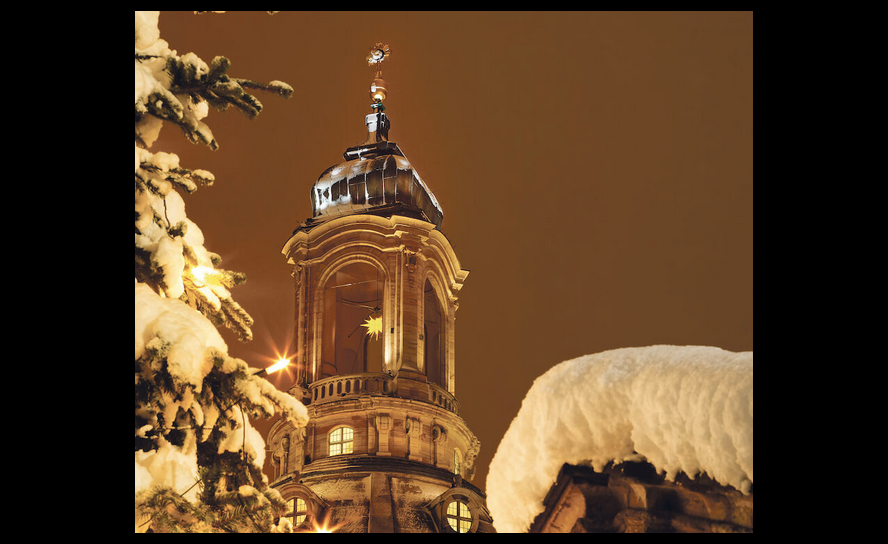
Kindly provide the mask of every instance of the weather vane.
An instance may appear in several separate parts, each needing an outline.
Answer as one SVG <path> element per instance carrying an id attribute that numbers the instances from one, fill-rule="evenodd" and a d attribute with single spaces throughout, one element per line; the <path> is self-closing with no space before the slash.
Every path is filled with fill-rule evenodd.
<path id="1" fill-rule="evenodd" d="M 391 51 L 388 45 L 384 45 L 381 43 L 376 43 L 370 51 L 367 60 L 370 66 L 376 65 L 376 70 L 375 77 L 370 88 L 370 96 L 373 101 L 371 107 L 374 112 L 381 112 L 386 111 L 383 102 L 386 97 L 387 90 L 385 81 L 381 77 L 382 73 L 381 64 L 385 60 L 391 55 Z"/>

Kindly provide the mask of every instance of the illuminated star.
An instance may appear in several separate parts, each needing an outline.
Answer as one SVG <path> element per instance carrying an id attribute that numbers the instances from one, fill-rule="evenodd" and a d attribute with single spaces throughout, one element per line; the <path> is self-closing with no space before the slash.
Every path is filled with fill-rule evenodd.
<path id="1" fill-rule="evenodd" d="M 382 331 L 382 320 L 381 316 L 375 316 L 371 315 L 361 326 L 365 327 L 367 329 L 366 334 L 376 340 Z"/>

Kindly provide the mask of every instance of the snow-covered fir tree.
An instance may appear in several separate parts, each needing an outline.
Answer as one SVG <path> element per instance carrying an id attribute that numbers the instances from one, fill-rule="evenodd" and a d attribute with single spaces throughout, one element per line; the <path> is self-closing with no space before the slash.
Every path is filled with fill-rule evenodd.
<path id="1" fill-rule="evenodd" d="M 245 280 L 242 274 L 220 268 L 221 258 L 205 248 L 201 229 L 186 216 L 183 196 L 215 181 L 211 172 L 181 167 L 177 155 L 151 150 L 163 124 L 175 124 L 189 140 L 215 149 L 219 146 L 204 121 L 211 107 L 222 112 L 231 106 L 255 118 L 263 105 L 249 91 L 257 89 L 289 97 L 293 89 L 280 81 L 264 84 L 228 76 L 229 60 L 219 56 L 208 64 L 192 53 L 180 56 L 160 37 L 158 26 L 159 12 L 135 12 L 135 531 L 218 532 L 283 531 L 289 529 L 287 520 L 274 524 L 286 507 L 279 493 L 269 487 L 262 471 L 266 446 L 260 434 L 249 424 L 249 417 L 270 417 L 278 412 L 302 428 L 308 420 L 304 405 L 277 389 L 242 360 L 231 357 L 217 327 L 225 325 L 245 341 L 250 340 L 252 319 L 232 298 L 229 289 Z"/>

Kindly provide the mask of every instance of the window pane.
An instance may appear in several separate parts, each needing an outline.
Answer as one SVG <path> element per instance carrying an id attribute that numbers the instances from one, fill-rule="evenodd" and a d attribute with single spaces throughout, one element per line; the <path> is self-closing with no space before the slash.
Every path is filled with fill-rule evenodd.
<path id="1" fill-rule="evenodd" d="M 295 518 L 294 527 L 298 526 L 306 519 L 306 515 L 297 515 Z"/>
<path id="2" fill-rule="evenodd" d="M 446 519 L 450 527 L 455 531 L 461 533 L 466 533 L 471 530 L 472 520 L 471 512 L 468 505 L 458 500 L 454 500 L 448 504 L 446 514 Z"/>
<path id="3" fill-rule="evenodd" d="M 307 510 L 305 501 L 301 498 L 297 498 L 296 501 L 296 512 L 304 512 Z"/>
<path id="4" fill-rule="evenodd" d="M 331 432 L 329 436 L 330 448 L 329 456 L 353 453 L 353 449 L 354 429 L 347 427 L 340 427 Z"/>

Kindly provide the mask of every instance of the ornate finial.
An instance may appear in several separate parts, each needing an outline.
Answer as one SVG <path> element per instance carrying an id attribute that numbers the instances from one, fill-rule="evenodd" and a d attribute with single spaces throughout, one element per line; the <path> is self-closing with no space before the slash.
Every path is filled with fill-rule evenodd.
<path id="1" fill-rule="evenodd" d="M 371 84 L 370 91 L 370 96 L 373 101 L 371 107 L 374 112 L 383 112 L 385 108 L 382 102 L 385 100 L 387 92 L 386 84 L 381 75 L 381 63 L 391 55 L 391 51 L 388 45 L 384 45 L 381 43 L 376 43 L 368 55 L 367 60 L 370 66 L 376 65 L 376 71 L 375 78 Z"/>
<path id="2" fill-rule="evenodd" d="M 391 53 L 389 46 L 381 43 L 376 43 L 372 49 L 371 47 L 370 53 L 367 58 L 368 62 L 371 66 L 375 64 L 380 65 Z M 377 73 L 381 72 L 381 68 L 377 65 Z"/>

